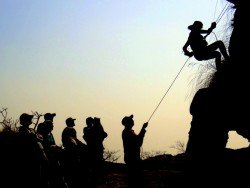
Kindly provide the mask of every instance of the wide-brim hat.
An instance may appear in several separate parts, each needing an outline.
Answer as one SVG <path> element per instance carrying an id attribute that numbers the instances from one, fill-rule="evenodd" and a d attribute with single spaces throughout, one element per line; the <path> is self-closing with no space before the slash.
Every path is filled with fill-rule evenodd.
<path id="1" fill-rule="evenodd" d="M 198 28 L 202 28 L 203 25 L 201 21 L 194 21 L 194 23 L 193 24 L 188 26 L 188 29 L 191 30 Z"/>

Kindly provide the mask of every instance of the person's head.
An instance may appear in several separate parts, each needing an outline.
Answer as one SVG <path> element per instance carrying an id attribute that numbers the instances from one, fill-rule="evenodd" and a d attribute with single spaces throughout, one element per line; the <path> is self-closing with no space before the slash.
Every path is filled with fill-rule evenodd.
<path id="1" fill-rule="evenodd" d="M 88 127 L 92 126 L 93 124 L 94 119 L 92 117 L 88 117 L 87 119 L 86 117 L 86 123 Z"/>
<path id="2" fill-rule="evenodd" d="M 134 125 L 133 115 L 129 115 L 131 116 L 126 116 L 123 118 L 121 124 L 122 122 L 122 126 L 123 125 L 127 128 L 132 128 Z"/>
<path id="3" fill-rule="evenodd" d="M 77 120 L 70 117 L 66 119 L 66 125 L 69 127 L 74 127 L 75 126 L 75 122 L 73 121 Z"/>
<path id="4" fill-rule="evenodd" d="M 53 119 L 56 115 L 56 113 L 46 113 L 44 114 L 44 118 L 45 122 L 47 120 L 53 121 Z"/>
<path id="5" fill-rule="evenodd" d="M 28 113 L 24 113 L 22 114 L 21 114 L 19 118 L 20 122 L 20 124 L 24 126 L 28 126 L 32 124 L 33 115 L 27 114 Z"/>
<path id="6" fill-rule="evenodd" d="M 197 30 L 201 30 L 203 27 L 203 23 L 200 21 L 194 21 L 194 23 L 192 25 L 188 26 L 188 29 L 192 31 Z"/>
<path id="7" fill-rule="evenodd" d="M 49 120 L 48 120 L 44 121 L 45 126 L 47 132 L 48 130 L 48 133 L 52 131 L 54 126 L 53 123 L 53 121 Z"/>
<path id="8" fill-rule="evenodd" d="M 45 123 L 43 121 L 41 124 L 40 122 L 37 126 L 37 133 L 42 134 L 40 135 L 45 135 L 46 133 Z"/>
<path id="9" fill-rule="evenodd" d="M 101 124 L 100 118 L 96 117 L 94 117 L 93 121 L 93 125 L 96 126 L 102 125 Z"/>

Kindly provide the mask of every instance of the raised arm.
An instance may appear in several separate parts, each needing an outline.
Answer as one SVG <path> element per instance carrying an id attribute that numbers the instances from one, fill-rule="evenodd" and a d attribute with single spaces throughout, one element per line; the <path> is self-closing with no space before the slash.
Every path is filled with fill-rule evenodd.
<path id="1" fill-rule="evenodd" d="M 144 123 L 140 132 L 137 137 L 137 142 L 138 146 L 141 146 L 143 142 L 144 134 L 145 136 L 147 125 L 148 127 L 148 122 L 147 122 L 145 123 Z"/>
<path id="2" fill-rule="evenodd" d="M 216 29 L 216 22 L 212 22 L 212 23 L 209 29 L 205 30 L 201 30 L 200 34 L 201 33 L 204 34 L 208 34 L 209 35 L 212 31 L 215 27 Z"/>

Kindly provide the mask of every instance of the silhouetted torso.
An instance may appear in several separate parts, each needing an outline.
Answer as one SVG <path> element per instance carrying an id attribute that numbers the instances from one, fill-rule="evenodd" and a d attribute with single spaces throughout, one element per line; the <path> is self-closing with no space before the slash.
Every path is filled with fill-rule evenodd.
<path id="1" fill-rule="evenodd" d="M 136 134 L 135 133 L 133 129 L 125 128 L 122 133 L 123 144 L 124 150 L 124 160 L 126 164 L 135 164 L 139 162 L 140 162 L 140 149 L 142 145 L 144 136 L 146 131 L 143 128 L 141 131 L 138 135 Z"/>
<path id="2" fill-rule="evenodd" d="M 206 41 L 200 33 L 200 31 L 191 31 L 189 35 L 188 41 L 190 41 L 190 45 L 192 50 L 195 52 L 201 51 L 205 49 L 204 48 L 207 46 L 207 42 Z"/>

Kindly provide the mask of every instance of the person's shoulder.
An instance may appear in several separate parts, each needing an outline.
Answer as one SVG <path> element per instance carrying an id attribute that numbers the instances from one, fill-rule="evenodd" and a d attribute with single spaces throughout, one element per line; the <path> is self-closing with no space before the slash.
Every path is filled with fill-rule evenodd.
<path id="1" fill-rule="evenodd" d="M 132 129 L 125 129 L 124 128 L 123 133 L 128 135 L 135 134 L 134 130 Z"/>

